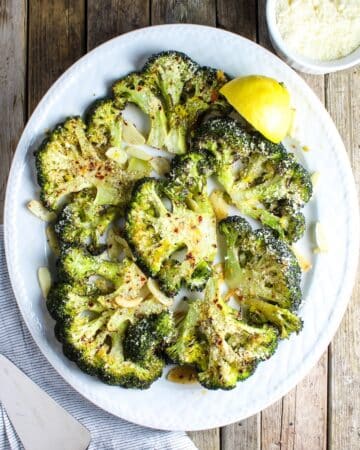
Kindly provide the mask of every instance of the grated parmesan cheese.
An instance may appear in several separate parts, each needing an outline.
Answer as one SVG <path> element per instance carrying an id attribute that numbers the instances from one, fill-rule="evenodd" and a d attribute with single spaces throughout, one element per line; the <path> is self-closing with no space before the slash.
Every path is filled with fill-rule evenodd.
<path id="1" fill-rule="evenodd" d="M 289 47 L 297 53 L 311 59 L 327 61 L 337 59 L 349 54 L 360 46 L 360 0 L 278 0 L 276 7 L 276 20 L 281 36 Z"/>

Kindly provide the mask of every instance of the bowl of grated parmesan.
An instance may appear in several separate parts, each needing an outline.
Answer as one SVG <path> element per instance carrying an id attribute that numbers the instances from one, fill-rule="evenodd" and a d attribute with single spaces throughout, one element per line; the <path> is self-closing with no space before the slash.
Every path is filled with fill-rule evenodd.
<path id="1" fill-rule="evenodd" d="M 360 63 L 360 0 L 267 0 L 266 9 L 266 16 L 270 39 L 273 46 L 278 55 L 294 68 L 303 72 L 315 74 L 323 74 L 345 69 L 352 67 Z"/>

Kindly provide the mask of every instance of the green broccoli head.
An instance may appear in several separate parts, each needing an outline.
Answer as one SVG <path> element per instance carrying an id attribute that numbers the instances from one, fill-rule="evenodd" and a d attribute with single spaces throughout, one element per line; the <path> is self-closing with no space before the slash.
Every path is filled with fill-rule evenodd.
<path id="1" fill-rule="evenodd" d="M 253 324 L 260 324 L 268 323 L 278 328 L 281 339 L 288 338 L 292 332 L 300 333 L 303 324 L 301 319 L 295 314 L 287 309 L 278 306 L 257 298 L 250 298 L 240 297 L 241 304 L 248 320 Z"/>
<path id="2" fill-rule="evenodd" d="M 40 196 L 45 206 L 51 210 L 56 210 L 70 194 L 86 189 L 96 189 L 95 204 L 100 205 L 122 205 L 127 201 L 134 181 L 142 177 L 143 173 L 126 171 L 115 162 L 109 159 L 103 159 L 87 139 L 85 125 L 80 117 L 75 117 L 66 120 L 62 125 L 58 125 L 36 153 L 36 165 L 39 184 L 41 188 Z"/>
<path id="3" fill-rule="evenodd" d="M 127 103 L 132 103 L 139 107 L 145 114 L 149 116 L 150 122 L 150 131 L 148 136 L 147 143 L 152 146 L 158 148 L 162 148 L 166 139 L 167 129 L 167 121 L 163 105 L 161 100 L 159 91 L 144 73 L 133 72 L 115 83 L 113 87 L 113 91 L 115 98 L 115 105 L 121 109 L 125 107 Z"/>
<path id="4" fill-rule="evenodd" d="M 59 279 L 65 283 L 80 284 L 87 287 L 86 292 L 94 286 L 99 286 L 98 277 L 104 280 L 113 287 L 112 291 L 101 296 L 98 300 L 109 308 L 129 301 L 136 301 L 142 294 L 146 287 L 147 278 L 135 263 L 126 258 L 122 262 L 105 260 L 103 255 L 94 256 L 82 248 L 71 247 L 62 251 L 58 264 L 58 271 Z"/>
<path id="5" fill-rule="evenodd" d="M 211 155 L 200 152 L 190 152 L 185 155 L 176 155 L 171 162 L 170 171 L 168 175 L 169 182 L 165 188 L 171 197 L 177 201 L 184 201 L 189 203 L 193 200 L 201 203 L 202 206 L 205 201 L 204 207 L 206 211 L 208 205 L 207 196 L 207 179 L 212 173 L 213 169 L 212 167 L 213 163 Z"/>
<path id="6" fill-rule="evenodd" d="M 224 98 L 219 93 L 220 88 L 229 80 L 223 72 L 206 67 L 201 67 L 184 54 L 176 51 L 165 51 L 151 56 L 146 62 L 142 71 L 132 73 L 115 83 L 113 90 L 115 98 L 115 105 L 122 110 L 128 102 L 136 104 L 150 119 L 150 133 L 148 137 L 148 144 L 160 148 L 165 147 L 169 152 L 181 154 L 187 152 L 187 143 L 189 135 L 200 116 L 210 110 L 216 109 L 222 112 L 228 112 L 231 108 Z"/>
<path id="7" fill-rule="evenodd" d="M 169 184 L 151 178 L 142 180 L 134 190 L 127 214 L 125 230 L 129 242 L 138 259 L 140 265 L 152 276 L 158 279 L 161 287 L 169 296 L 177 293 L 183 283 L 191 289 L 201 289 L 204 285 L 211 272 L 211 264 L 217 251 L 215 219 L 211 206 L 204 207 L 205 199 L 201 198 L 201 203 L 194 200 L 188 205 L 182 201 L 178 202 L 175 197 L 169 197 Z M 166 200 L 170 203 L 171 207 L 167 208 Z M 178 254 L 179 250 L 183 250 L 183 255 Z"/>
<path id="8" fill-rule="evenodd" d="M 96 194 L 93 189 L 86 189 L 78 193 L 72 194 L 71 201 L 63 207 L 57 218 L 54 228 L 57 237 L 62 245 L 69 246 L 81 246 L 85 247 L 92 253 L 99 253 L 103 248 L 100 242 L 100 238 L 105 232 L 112 221 L 116 218 L 118 211 L 116 207 L 102 205 L 98 205 L 94 202 Z"/>
<path id="9" fill-rule="evenodd" d="M 192 148 L 209 151 L 216 158 L 215 172 L 219 181 L 224 187 L 234 204 L 242 212 L 255 219 L 259 220 L 265 225 L 275 230 L 282 239 L 293 242 L 301 237 L 305 229 L 305 222 L 303 216 L 299 211 L 310 198 L 312 194 L 312 185 L 309 173 L 297 162 L 292 154 L 288 154 L 283 146 L 272 143 L 259 134 L 245 130 L 239 122 L 229 118 L 216 118 L 207 122 L 197 131 L 192 143 Z"/>
<path id="10" fill-rule="evenodd" d="M 254 371 L 259 362 L 268 358 L 273 354 L 276 348 L 278 339 L 276 329 L 268 325 L 252 326 L 241 320 L 238 312 L 227 304 L 221 297 L 218 280 L 211 278 L 208 282 L 204 299 L 191 302 L 186 316 L 179 324 L 177 341 L 166 349 L 169 357 L 177 363 L 196 366 L 199 382 L 208 389 L 231 389 L 235 387 L 237 382 L 248 378 Z"/>
<path id="11" fill-rule="evenodd" d="M 229 117 L 224 117 L 220 118 L 213 118 L 203 123 L 197 128 L 192 139 L 191 145 L 192 151 L 206 151 L 211 153 L 215 159 L 214 170 L 220 182 L 226 189 L 230 189 L 234 183 L 233 164 L 243 158 L 247 157 L 252 151 L 252 143 L 246 130 L 240 127 L 237 121 Z"/>
<path id="12" fill-rule="evenodd" d="M 123 346 L 125 358 L 135 362 L 147 361 L 149 358 L 153 358 L 154 353 L 162 349 L 165 344 L 169 343 L 174 334 L 174 322 L 172 316 L 166 311 L 160 314 L 154 314 L 140 318 L 132 324 L 130 324 L 126 331 L 123 343 Z"/>
<path id="13" fill-rule="evenodd" d="M 55 334 L 63 345 L 64 354 L 78 365 L 84 372 L 97 376 L 106 383 L 135 388 L 146 388 L 161 375 L 165 362 L 160 353 L 164 346 L 174 334 L 172 318 L 166 307 L 153 297 L 146 288 L 146 278 L 133 261 L 125 260 L 110 266 L 108 261 L 86 254 L 84 250 L 78 251 L 75 258 L 75 249 L 71 249 L 73 262 L 87 267 L 82 277 L 77 267 L 70 281 L 56 283 L 48 294 L 47 305 L 49 312 L 56 321 Z M 135 329 L 146 329 L 151 331 L 147 336 L 145 349 L 145 340 L 138 344 L 139 354 L 123 351 L 135 337 Z M 103 277 L 113 282 L 111 291 L 105 293 L 92 284 L 92 278 Z M 144 325 L 148 320 L 148 326 Z"/>
<path id="14" fill-rule="evenodd" d="M 187 148 L 187 142 L 190 134 L 193 130 L 199 119 L 207 112 L 215 110 L 222 113 L 229 112 L 230 107 L 226 100 L 219 93 L 220 88 L 230 79 L 222 72 L 218 70 L 206 67 L 199 67 L 193 76 L 185 83 L 181 98 L 181 102 L 173 108 L 168 117 L 168 126 L 169 130 L 165 144 L 168 150 L 173 153 L 185 153 Z"/>
<path id="15" fill-rule="evenodd" d="M 288 245 L 276 237 L 270 229 L 261 229 L 252 231 L 245 219 L 237 216 L 227 218 L 220 222 L 219 227 L 220 234 L 224 237 L 226 245 L 225 268 L 225 278 L 231 288 L 238 290 L 241 296 L 245 298 L 252 297 L 260 298 L 287 309 L 295 309 L 301 301 L 301 291 L 300 287 L 301 273 L 297 260 Z"/>
<path id="16" fill-rule="evenodd" d="M 207 195 L 206 172 L 203 167 L 204 163 L 202 156 L 198 154 L 189 154 L 174 162 L 169 179 L 162 181 L 149 178 L 141 181 L 134 190 L 127 214 L 125 230 L 129 242 L 138 259 L 140 265 L 152 276 L 158 279 L 162 289 L 169 295 L 177 293 L 183 283 L 191 289 L 202 289 L 211 273 L 211 266 L 217 250 L 215 218 L 210 202 Z"/>
<path id="17" fill-rule="evenodd" d="M 181 98 L 185 83 L 191 79 L 199 68 L 198 64 L 196 63 L 183 53 L 175 51 L 165 51 L 149 57 L 145 65 L 143 71 L 146 75 L 158 88 L 165 102 L 165 107 L 167 112 L 171 111 L 174 106 L 180 103 Z"/>
<path id="18" fill-rule="evenodd" d="M 87 114 L 87 137 L 90 143 L 98 150 L 100 154 L 105 154 L 106 150 L 111 147 L 120 147 L 122 142 L 122 119 L 121 110 L 116 107 L 113 100 L 109 98 L 105 99 L 97 100 L 90 108 Z"/>

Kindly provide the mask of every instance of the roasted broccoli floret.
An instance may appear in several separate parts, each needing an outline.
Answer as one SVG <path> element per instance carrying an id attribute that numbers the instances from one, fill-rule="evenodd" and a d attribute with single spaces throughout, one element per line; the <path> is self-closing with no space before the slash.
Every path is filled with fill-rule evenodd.
<path id="1" fill-rule="evenodd" d="M 234 180 L 233 169 L 233 165 L 243 158 L 248 157 L 251 152 L 255 147 L 251 140 L 249 135 L 245 129 L 239 126 L 238 122 L 231 118 L 227 117 L 210 119 L 199 126 L 194 134 L 191 144 L 193 150 L 204 150 L 209 152 L 214 156 L 215 160 L 214 170 L 218 179 L 225 189 L 229 189 L 233 186 Z"/>
<path id="2" fill-rule="evenodd" d="M 152 82 L 148 79 L 144 73 L 139 73 L 135 72 L 128 75 L 115 83 L 113 90 L 116 106 L 123 110 L 127 103 L 132 103 L 138 106 L 143 112 L 149 116 L 150 120 L 150 131 L 147 139 L 147 143 L 152 146 L 158 148 L 163 148 L 167 133 L 167 121 L 163 105 L 161 100 L 159 91 Z"/>
<path id="3" fill-rule="evenodd" d="M 300 286 L 301 272 L 296 258 L 287 244 L 275 237 L 273 232 L 269 229 L 252 230 L 246 220 L 238 216 L 233 216 L 220 221 L 219 230 L 226 242 L 225 265 L 225 279 L 231 289 L 235 289 L 248 318 L 253 323 L 271 323 L 280 330 L 281 337 L 287 337 L 292 332 L 298 332 L 302 326 L 302 322 L 292 311 L 297 308 L 301 300 L 301 291 Z"/>
<path id="4" fill-rule="evenodd" d="M 168 347 L 167 352 L 172 360 L 180 364 L 196 366 L 199 382 L 208 389 L 233 389 L 236 385 L 237 381 L 246 379 L 253 373 L 258 363 L 270 357 L 276 349 L 278 338 L 276 329 L 269 325 L 255 326 L 249 325 L 241 319 L 238 311 L 231 307 L 221 298 L 219 284 L 216 279 L 212 278 L 208 281 L 204 299 L 190 302 L 188 311 L 184 319 L 179 323 L 178 336 L 175 343 Z"/>
<path id="5" fill-rule="evenodd" d="M 82 248 L 71 247 L 64 250 L 61 255 L 58 265 L 58 274 L 61 281 L 67 283 L 92 287 L 94 277 L 100 277 L 112 284 L 113 288 L 111 293 L 104 295 L 101 301 L 109 307 L 113 304 L 117 305 L 124 298 L 136 300 L 139 292 L 146 284 L 147 279 L 135 263 L 127 259 L 122 262 L 119 268 L 119 261 L 113 261 L 105 260 L 102 254 L 97 256 L 92 255 Z"/>
<path id="6" fill-rule="evenodd" d="M 180 102 L 185 83 L 191 79 L 199 68 L 199 65 L 183 53 L 175 51 L 166 51 L 150 56 L 145 65 L 143 71 L 147 76 L 158 88 L 164 100 L 165 106 L 167 112 L 171 111 Z"/>
<path id="7" fill-rule="evenodd" d="M 203 156 L 195 153 L 186 155 L 181 159 L 176 159 L 172 167 L 170 178 L 162 181 L 150 178 L 142 179 L 133 190 L 132 198 L 127 213 L 125 228 L 125 233 L 141 267 L 150 275 L 158 279 L 161 287 L 169 296 L 177 293 L 183 283 L 191 289 L 202 289 L 211 273 L 211 266 L 217 250 L 215 217 L 207 195 Z M 179 254 L 180 249 L 183 254 Z"/>
<path id="8" fill-rule="evenodd" d="M 207 209 L 209 204 L 207 192 L 207 179 L 212 173 L 213 160 L 212 156 L 201 152 L 191 152 L 185 155 L 177 155 L 172 159 L 169 173 L 167 177 L 169 181 L 165 188 L 172 198 L 178 201 L 183 201 L 190 204 L 192 199 L 197 203 L 201 203 L 201 209 Z M 194 204 L 194 208 L 200 209 Z"/>
<path id="9" fill-rule="evenodd" d="M 86 189 L 75 194 L 72 194 L 71 200 L 60 212 L 55 223 L 54 228 L 57 237 L 62 245 L 84 246 L 94 253 L 100 252 L 103 247 L 100 242 L 100 238 L 105 232 L 112 221 L 116 218 L 118 211 L 117 207 L 98 205 L 94 202 L 96 191 Z"/>
<path id="10" fill-rule="evenodd" d="M 205 67 L 201 67 L 184 54 L 176 51 L 167 51 L 154 55 L 149 58 L 141 72 L 132 73 L 115 83 L 113 90 L 116 104 L 120 109 L 124 108 L 127 102 L 134 103 L 146 114 L 150 117 L 150 133 L 148 137 L 149 145 L 160 148 L 165 146 L 169 152 L 182 154 L 186 152 L 189 134 L 200 116 L 207 111 L 215 109 L 225 112 L 232 108 L 219 93 L 220 88 L 229 80 L 221 71 Z"/>
<path id="11" fill-rule="evenodd" d="M 122 119 L 121 110 L 116 107 L 113 100 L 109 98 L 96 101 L 90 108 L 87 114 L 87 136 L 89 141 L 96 149 L 101 154 L 105 154 L 106 150 L 111 147 L 121 147 L 122 139 Z"/>
<path id="12" fill-rule="evenodd" d="M 165 310 L 165 306 L 156 300 L 145 287 L 147 279 L 135 263 L 126 259 L 121 262 L 104 261 L 101 256 L 93 257 L 80 249 L 69 249 L 62 257 L 62 278 L 66 280 L 53 286 L 48 296 L 47 305 L 50 313 L 57 322 L 55 330 L 57 337 L 63 345 L 64 354 L 86 372 L 97 376 L 106 383 L 133 388 L 146 388 L 161 375 L 165 363 L 159 352 L 172 336 L 174 327 L 171 314 Z M 112 290 L 103 292 L 92 278 L 100 276 L 113 283 Z M 147 330 L 147 334 L 140 343 L 135 341 L 141 330 Z M 137 345 L 138 352 L 128 350 L 133 345 Z"/>
<path id="13" fill-rule="evenodd" d="M 216 160 L 215 173 L 236 206 L 244 213 L 270 227 L 276 231 L 282 239 L 293 242 L 301 237 L 305 229 L 305 223 L 304 216 L 299 211 L 310 198 L 312 194 L 312 185 L 309 173 L 297 162 L 292 154 L 287 153 L 284 146 L 271 143 L 259 134 L 247 131 L 235 120 L 228 118 L 217 118 L 207 122 L 198 130 L 192 144 L 193 149 L 207 150 L 213 154 Z"/>
<path id="14" fill-rule="evenodd" d="M 281 338 L 288 338 L 290 334 L 294 332 L 298 333 L 302 328 L 302 320 L 295 314 L 287 309 L 278 306 L 255 297 L 248 298 L 244 297 L 240 297 L 241 305 L 248 320 L 253 324 L 260 324 L 269 323 L 278 328 Z"/>
<path id="15" fill-rule="evenodd" d="M 58 125 L 36 153 L 36 162 L 38 181 L 41 188 L 40 196 L 45 206 L 51 210 L 56 210 L 63 202 L 66 197 L 71 194 L 87 188 L 95 188 L 97 193 L 95 200 L 96 205 L 122 205 L 129 199 L 130 192 L 134 181 L 142 177 L 143 173 L 137 171 L 131 172 L 123 168 L 112 160 L 102 158 L 86 137 L 85 126 L 81 118 L 75 117 L 66 120 L 63 125 Z"/>
<path id="16" fill-rule="evenodd" d="M 230 79 L 221 71 L 205 67 L 199 67 L 192 77 L 185 83 L 181 98 L 181 102 L 175 106 L 170 112 L 168 116 L 168 125 L 169 131 L 166 140 L 166 146 L 169 151 L 173 153 L 185 153 L 187 149 L 187 142 L 190 133 L 193 129 L 199 118 L 206 112 L 216 110 L 220 112 L 225 113 L 229 111 L 229 105 L 223 97 L 219 93 L 220 88 Z"/>
<path id="17" fill-rule="evenodd" d="M 265 228 L 253 231 L 246 220 L 238 216 L 231 216 L 219 222 L 219 230 L 226 243 L 225 266 L 225 278 L 230 288 L 237 289 L 243 297 L 256 297 L 266 300 L 283 308 L 296 309 L 301 300 L 301 291 L 300 287 L 301 271 L 296 258 L 288 245 L 276 237 L 271 229 Z"/>
<path id="18" fill-rule="evenodd" d="M 135 362 L 142 361 L 146 361 L 150 358 L 152 358 L 157 349 L 163 349 L 165 345 L 170 342 L 174 334 L 174 322 L 171 315 L 166 311 L 160 314 L 153 314 L 140 319 L 128 327 L 126 333 L 123 343 L 124 354 L 125 358 Z"/>

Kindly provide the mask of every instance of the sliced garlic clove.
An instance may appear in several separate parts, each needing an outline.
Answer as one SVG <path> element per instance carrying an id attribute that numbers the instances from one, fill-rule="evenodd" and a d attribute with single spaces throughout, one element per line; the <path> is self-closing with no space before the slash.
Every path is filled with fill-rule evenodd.
<path id="1" fill-rule="evenodd" d="M 314 253 L 323 253 L 329 251 L 327 238 L 324 226 L 319 222 L 317 222 L 315 226 L 315 238 L 317 246 L 314 250 Z"/>
<path id="2" fill-rule="evenodd" d="M 121 165 L 125 164 L 128 158 L 126 151 L 118 147 L 111 147 L 106 151 L 105 155 L 110 159 L 116 162 Z"/>
<path id="3" fill-rule="evenodd" d="M 292 247 L 292 250 L 294 254 L 295 255 L 299 265 L 302 272 L 306 272 L 310 270 L 312 268 L 312 264 L 311 263 L 301 252 L 294 244 Z"/>
<path id="4" fill-rule="evenodd" d="M 126 148 L 126 151 L 128 155 L 139 159 L 141 160 L 148 161 L 152 159 L 152 156 L 143 150 L 139 148 L 130 146 Z"/>
<path id="5" fill-rule="evenodd" d="M 218 221 L 219 221 L 225 218 L 229 215 L 229 206 L 226 202 L 224 198 L 224 192 L 223 192 L 219 190 L 214 190 L 209 197 L 212 206 L 216 217 Z"/>
<path id="6" fill-rule="evenodd" d="M 160 289 L 157 283 L 154 279 L 150 278 L 149 278 L 147 282 L 147 286 L 151 294 L 162 304 L 166 306 L 168 306 L 172 305 L 173 301 L 173 300 L 165 295 Z"/>
<path id="7" fill-rule="evenodd" d="M 163 157 L 155 157 L 151 159 L 150 163 L 155 172 L 159 175 L 162 176 L 166 175 L 170 170 L 170 162 L 167 158 Z"/>
<path id="8" fill-rule="evenodd" d="M 50 211 L 46 209 L 40 201 L 36 200 L 31 200 L 27 205 L 28 208 L 30 212 L 31 212 L 37 217 L 45 222 L 51 222 L 56 219 L 56 215 L 55 212 Z"/>
<path id="9" fill-rule="evenodd" d="M 144 137 L 137 129 L 133 123 L 127 120 L 123 119 L 123 127 L 122 131 L 123 131 L 122 135 L 123 141 L 124 141 L 129 144 L 136 145 L 141 145 L 145 144 L 146 141 Z"/>
<path id="10" fill-rule="evenodd" d="M 38 270 L 38 279 L 41 290 L 44 298 L 46 299 L 50 290 L 52 282 L 51 277 L 50 271 L 49 271 L 48 267 L 39 267 Z"/>

